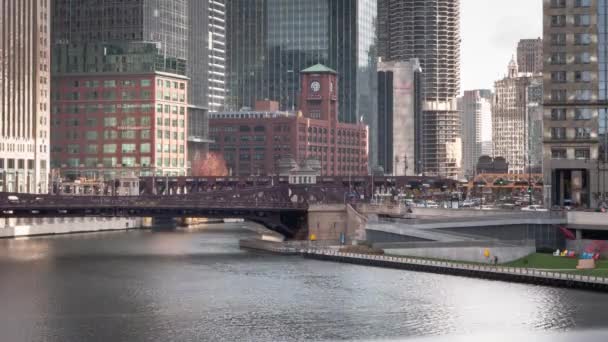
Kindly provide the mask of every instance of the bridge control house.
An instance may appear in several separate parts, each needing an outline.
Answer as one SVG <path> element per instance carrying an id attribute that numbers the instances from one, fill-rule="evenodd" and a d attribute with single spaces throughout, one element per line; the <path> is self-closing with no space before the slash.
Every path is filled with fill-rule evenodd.
<path id="1" fill-rule="evenodd" d="M 273 101 L 257 101 L 254 110 L 247 111 L 210 113 L 210 139 L 216 142 L 210 145 L 210 152 L 215 152 L 223 156 L 232 175 L 238 176 L 259 175 L 277 175 L 279 160 L 293 159 L 300 165 L 311 159 L 319 160 L 320 174 L 324 176 L 368 175 L 368 126 L 361 124 L 338 123 L 338 85 L 336 72 L 328 67 L 318 64 L 301 71 L 301 89 L 299 107 L 296 112 L 279 111 L 278 103 Z"/>

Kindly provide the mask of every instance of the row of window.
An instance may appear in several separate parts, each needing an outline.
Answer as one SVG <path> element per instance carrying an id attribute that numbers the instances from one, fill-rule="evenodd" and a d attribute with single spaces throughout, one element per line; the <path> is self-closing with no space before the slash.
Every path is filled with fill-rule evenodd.
<path id="1" fill-rule="evenodd" d="M 126 87 L 135 87 L 138 83 L 142 87 L 149 87 L 152 85 L 152 81 L 149 79 L 142 79 L 138 81 L 134 80 L 104 80 L 102 83 L 98 80 L 88 80 L 84 81 L 78 80 L 73 80 L 71 86 L 77 88 L 83 86 L 86 88 L 97 88 L 101 85 L 105 88 L 113 88 L 117 86 Z"/>
<path id="2" fill-rule="evenodd" d="M 157 104 L 157 107 L 156 112 L 158 113 L 175 114 L 185 115 L 185 107 L 181 106 L 174 106 L 159 104 Z M 164 107 L 164 112 L 163 110 Z"/>
<path id="3" fill-rule="evenodd" d="M 568 149 L 560 148 L 553 148 L 551 151 L 551 158 L 554 159 L 568 159 L 567 150 Z M 582 159 L 586 160 L 590 159 L 590 151 L 587 147 L 586 149 L 575 149 L 574 152 L 574 159 Z"/>
<path id="4" fill-rule="evenodd" d="M 571 23 L 575 26 L 587 26 L 591 25 L 591 16 L 588 14 L 576 14 L 571 17 L 572 18 Z M 567 25 L 568 19 L 567 15 L 562 14 L 560 15 L 551 15 L 551 27 L 563 27 Z"/>
<path id="5" fill-rule="evenodd" d="M 152 99 L 152 92 L 149 90 L 143 90 L 139 91 L 133 90 L 124 90 L 120 91 L 110 90 L 104 90 L 102 91 L 93 91 L 77 92 L 77 91 L 61 93 L 62 92 L 54 92 L 53 97 L 54 101 L 65 100 L 69 101 L 84 100 L 96 100 L 100 99 L 105 100 L 148 100 Z M 179 98 L 181 102 L 185 101 L 183 94 Z M 177 101 L 178 97 L 175 95 L 175 101 Z"/>
<path id="6" fill-rule="evenodd" d="M 157 138 L 160 139 L 172 139 L 176 140 L 178 139 L 182 140 L 185 139 L 185 133 L 183 132 L 172 132 L 168 130 L 162 130 L 158 129 L 157 132 Z"/>
<path id="7" fill-rule="evenodd" d="M 150 157 L 143 156 L 138 158 L 133 156 L 124 156 L 120 158 L 114 157 L 102 157 L 104 158 L 88 157 L 83 159 L 77 158 L 69 158 L 65 160 L 67 167 L 78 167 L 82 166 L 89 167 L 97 167 L 101 165 L 104 167 L 115 167 L 119 166 L 126 167 L 148 167 L 152 166 Z M 185 159 L 181 158 L 156 158 L 156 166 L 161 167 L 185 167 Z M 57 161 L 54 166 L 58 166 Z"/>
<path id="8" fill-rule="evenodd" d="M 33 170 L 35 166 L 35 160 L 29 159 L 19 159 L 7 158 L 9 159 L 0 158 L 0 170 L 11 169 L 25 170 L 26 164 L 28 170 Z M 47 168 L 46 164 L 46 160 L 40 160 L 40 168 L 45 169 Z"/>
<path id="9" fill-rule="evenodd" d="M 138 135 L 136 130 L 124 130 L 120 131 L 114 130 L 103 130 L 102 136 L 104 140 L 112 140 L 119 139 L 119 134 L 121 139 L 137 139 Z M 74 130 L 70 130 L 65 132 L 65 140 L 79 140 L 82 136 L 88 140 L 96 140 L 99 138 L 99 134 L 95 131 L 86 131 L 83 136 L 81 132 Z M 142 139 L 151 139 L 151 130 L 140 130 L 139 137 Z"/>
<path id="10" fill-rule="evenodd" d="M 119 121 L 122 127 L 130 127 L 137 126 L 138 120 L 141 127 L 149 127 L 151 123 L 149 116 L 144 116 L 139 118 L 139 120 L 135 117 L 126 117 Z M 118 117 L 103 117 L 103 127 L 116 127 L 118 124 Z M 70 118 L 63 121 L 64 125 L 68 127 L 77 127 L 81 125 L 81 119 L 75 118 Z M 82 120 L 85 126 L 90 127 L 98 127 L 98 118 L 93 117 L 91 118 L 87 118 Z M 62 122 L 59 118 L 52 121 L 53 126 L 60 126 Z"/>
<path id="11" fill-rule="evenodd" d="M 96 113 L 100 112 L 105 113 L 115 113 L 119 112 L 128 113 L 151 113 L 153 109 L 153 104 L 85 104 L 70 104 L 72 105 L 58 106 L 52 106 L 52 114 L 66 113 L 69 114 L 92 113 Z"/>
<path id="12" fill-rule="evenodd" d="M 593 93 L 591 89 L 578 89 L 573 92 L 569 98 L 568 93 L 566 89 L 556 89 L 551 91 L 551 100 L 554 102 L 562 102 L 571 101 L 588 102 L 593 100 Z"/>
<path id="13" fill-rule="evenodd" d="M 174 119 L 157 117 L 157 121 L 156 122 L 157 126 L 178 127 L 184 128 L 185 126 L 185 120 L 183 119 Z"/>
<path id="14" fill-rule="evenodd" d="M 551 140 L 564 140 L 568 139 L 567 132 L 567 128 L 563 127 L 551 127 Z M 574 130 L 574 139 L 591 139 L 592 129 L 590 128 L 580 127 L 576 127 Z"/>
<path id="15" fill-rule="evenodd" d="M 589 120 L 593 118 L 594 113 L 592 109 L 588 108 L 575 108 L 573 112 L 574 112 L 574 120 Z M 552 108 L 551 111 L 551 120 L 556 121 L 560 121 L 567 120 L 567 112 L 568 112 L 566 108 Z"/>
<path id="16" fill-rule="evenodd" d="M 565 83 L 569 81 L 572 82 L 581 82 L 588 83 L 592 81 L 593 75 L 592 71 L 575 71 L 570 73 L 565 71 L 552 71 L 551 74 L 551 81 L 554 83 Z M 568 78 L 568 74 L 572 74 L 570 78 Z"/>
<path id="17" fill-rule="evenodd" d="M 565 33 L 552 33 L 550 36 L 550 41 L 551 45 L 558 46 L 562 46 L 566 45 L 568 40 L 567 38 L 569 35 L 573 35 L 574 39 L 574 45 L 587 45 L 591 44 L 593 35 L 589 33 L 577 33 L 571 34 Z"/>
<path id="18" fill-rule="evenodd" d="M 110 153 L 113 154 L 119 151 L 123 153 L 151 153 L 150 143 L 135 144 L 133 143 L 125 143 L 123 144 L 102 144 L 104 145 L 91 144 L 84 146 L 83 152 L 87 154 L 95 154 L 99 153 L 99 146 L 102 146 L 102 151 L 106 154 Z M 69 154 L 80 154 L 82 145 L 78 144 L 67 144 L 65 150 L 65 152 Z M 54 152 L 61 152 L 62 150 L 61 146 L 57 146 L 53 148 Z M 117 148 L 120 147 L 120 150 Z"/>
<path id="19" fill-rule="evenodd" d="M 586 7 L 590 7 L 592 3 L 592 0 L 573 0 L 571 3 L 574 8 Z M 566 8 L 567 6 L 567 0 L 551 0 L 550 5 L 551 8 Z"/>
<path id="20" fill-rule="evenodd" d="M 563 65 L 568 63 L 568 54 L 565 52 L 555 52 L 551 54 L 550 61 L 551 65 Z M 579 52 L 574 55 L 574 64 L 587 64 L 591 63 L 591 52 Z"/>

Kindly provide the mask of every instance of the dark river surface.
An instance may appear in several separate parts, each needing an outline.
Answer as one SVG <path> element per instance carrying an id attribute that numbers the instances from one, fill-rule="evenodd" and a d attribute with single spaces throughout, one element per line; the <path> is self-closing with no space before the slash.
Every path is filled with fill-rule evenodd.
<path id="1" fill-rule="evenodd" d="M 255 235 L 242 223 L 232 223 L 200 229 L 169 232 L 136 231 L 11 240 L 0 240 L 0 341 L 275 341 L 326 340 L 399 340 L 431 335 L 431 340 L 460 341 L 512 341 L 517 334 L 519 340 L 539 340 L 558 341 L 569 332 L 586 341 L 608 341 L 608 334 L 603 329 L 608 326 L 608 295 L 588 292 L 360 266 L 257 253 L 238 249 L 238 239 Z"/>

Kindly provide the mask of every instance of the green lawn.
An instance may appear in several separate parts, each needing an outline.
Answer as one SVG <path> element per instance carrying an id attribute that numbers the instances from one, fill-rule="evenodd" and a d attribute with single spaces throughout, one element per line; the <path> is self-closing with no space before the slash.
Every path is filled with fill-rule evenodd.
<path id="1" fill-rule="evenodd" d="M 596 265 L 596 269 L 592 270 L 577 270 L 575 266 L 579 263 L 577 258 L 556 257 L 550 254 L 535 253 L 521 259 L 508 263 L 504 264 L 504 266 L 529 268 L 553 270 L 575 274 L 608 277 L 608 260 L 599 260 Z"/>
<path id="2" fill-rule="evenodd" d="M 501 266 L 527 268 L 532 268 L 546 270 L 554 270 L 557 272 L 561 272 L 580 275 L 584 275 L 604 277 L 608 277 L 608 260 L 601 260 L 596 263 L 596 269 L 592 270 L 577 270 L 578 258 L 573 259 L 562 257 L 556 257 L 551 254 L 534 253 L 526 257 L 509 263 L 501 264 Z M 408 258 L 423 259 L 427 260 L 444 261 L 466 264 L 481 264 L 479 263 L 462 261 L 444 260 L 430 258 L 410 257 L 406 257 Z M 488 265 L 486 262 L 481 265 Z M 405 256 L 397 256 L 400 257 L 406 258 Z"/>

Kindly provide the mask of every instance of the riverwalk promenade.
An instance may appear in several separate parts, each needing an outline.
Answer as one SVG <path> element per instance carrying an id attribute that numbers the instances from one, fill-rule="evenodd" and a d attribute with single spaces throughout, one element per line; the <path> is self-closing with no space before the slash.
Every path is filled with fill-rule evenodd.
<path id="1" fill-rule="evenodd" d="M 257 240 L 240 240 L 240 248 L 264 251 L 278 254 L 293 255 L 300 255 L 307 258 L 325 261 L 339 262 L 367 266 L 381 267 L 424 272 L 495 280 L 540 285 L 608 292 L 608 278 L 604 277 L 573 274 L 562 272 L 496 265 L 490 265 L 470 264 L 455 262 L 403 257 L 384 255 L 374 255 L 339 252 L 336 247 L 322 246 L 307 247 L 303 244 L 298 245 Z"/>

